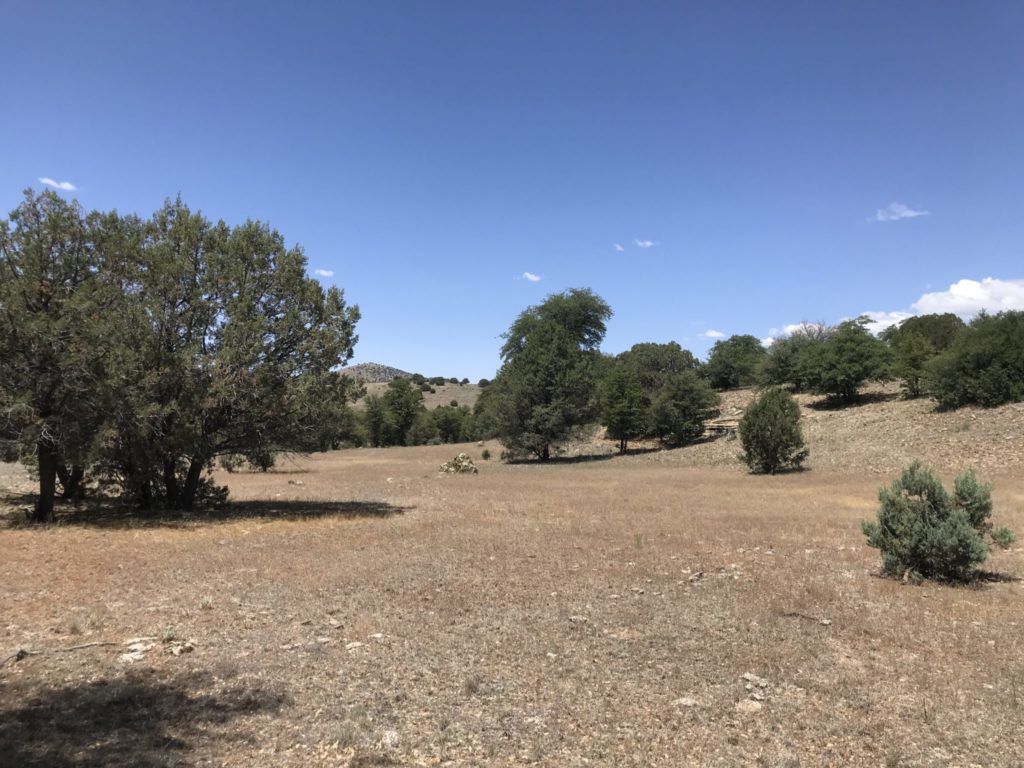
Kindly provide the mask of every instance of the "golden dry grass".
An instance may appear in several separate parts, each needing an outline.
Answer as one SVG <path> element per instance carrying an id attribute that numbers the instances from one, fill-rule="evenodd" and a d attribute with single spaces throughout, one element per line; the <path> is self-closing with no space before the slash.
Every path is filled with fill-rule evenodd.
<path id="1" fill-rule="evenodd" d="M 848 458 L 844 463 L 835 425 L 891 407 L 911 421 L 919 405 L 886 400 L 854 413 L 821 411 L 821 424 L 808 423 L 813 470 L 774 477 L 751 477 L 732 459 L 738 444 L 719 441 L 674 451 L 541 466 L 478 461 L 479 476 L 439 476 L 437 466 L 461 449 L 478 458 L 479 445 L 345 451 L 287 463 L 268 474 L 220 475 L 240 504 L 217 521 L 108 523 L 0 530 L 0 658 L 19 648 L 43 652 L 0 667 L 0 765 L 392 765 L 933 766 L 1014 766 L 1024 764 L 1024 583 L 1024 548 L 995 554 L 987 567 L 1004 578 L 969 588 L 906 585 L 877 577 L 878 554 L 864 546 L 857 522 L 873 513 L 880 478 L 873 468 L 901 458 L 900 433 L 882 441 L 869 461 L 859 447 L 864 427 L 847 426 Z M 1024 477 L 1006 439 L 991 462 L 998 521 L 1024 533 Z M 948 477 L 983 428 L 955 431 L 953 447 L 934 439 L 930 458 Z M 120 662 L 124 641 L 141 635 L 157 638 L 140 661 Z M 176 657 L 165 651 L 187 638 L 196 650 Z M 64 653 L 56 650 L 94 641 L 118 642 Z M 764 679 L 748 691 L 745 672 Z"/>
<path id="2" fill-rule="evenodd" d="M 458 405 L 472 408 L 478 399 L 481 390 L 476 384 L 461 385 L 448 383 L 443 385 L 432 385 L 434 392 L 423 392 L 423 404 L 429 411 L 441 405 L 450 405 L 453 399 Z M 381 397 L 388 388 L 388 383 L 371 383 L 366 385 L 366 396 L 376 395 Z M 360 409 L 364 407 L 365 397 L 355 403 L 355 408 Z"/>

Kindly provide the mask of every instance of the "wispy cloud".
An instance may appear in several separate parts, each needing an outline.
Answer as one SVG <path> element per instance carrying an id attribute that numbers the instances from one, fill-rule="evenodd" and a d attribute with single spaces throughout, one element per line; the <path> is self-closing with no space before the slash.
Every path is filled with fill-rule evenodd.
<path id="1" fill-rule="evenodd" d="M 321 269 L 317 269 L 313 272 L 318 276 L 326 278 L 334 277 L 334 271 L 332 270 Z"/>
<path id="2" fill-rule="evenodd" d="M 522 274 L 523 278 L 531 282 L 537 282 L 541 281 L 542 277 L 527 271 Z"/>
<path id="3" fill-rule="evenodd" d="M 896 325 L 905 320 L 913 315 L 913 313 L 902 311 L 868 311 L 861 314 L 862 317 L 867 317 L 869 321 L 866 327 L 872 334 L 877 335 L 889 327 Z"/>
<path id="4" fill-rule="evenodd" d="M 634 244 L 638 247 L 646 249 L 653 247 L 659 244 L 657 241 L 638 239 L 634 239 Z"/>
<path id="5" fill-rule="evenodd" d="M 720 339 L 725 337 L 725 334 L 723 332 L 713 329 L 709 329 L 699 335 L 711 339 Z"/>
<path id="6" fill-rule="evenodd" d="M 76 186 L 68 181 L 59 182 L 47 177 L 40 177 L 39 182 L 45 185 L 64 191 L 72 191 L 76 190 Z"/>
<path id="7" fill-rule="evenodd" d="M 897 202 L 893 202 L 885 208 L 878 209 L 872 220 L 883 222 L 893 221 L 930 215 L 930 211 L 924 210 L 916 210 L 902 203 Z"/>
<path id="8" fill-rule="evenodd" d="M 1002 280 L 989 277 L 979 281 L 968 279 L 962 279 L 951 285 L 946 291 L 926 293 L 911 306 L 918 313 L 925 314 L 950 312 L 966 318 L 975 315 L 983 310 L 992 313 L 1007 310 L 1024 310 L 1024 279 Z"/>
<path id="9" fill-rule="evenodd" d="M 623 246 L 622 245 L 618 243 L 614 243 L 613 248 L 618 252 L 622 252 L 625 250 Z"/>

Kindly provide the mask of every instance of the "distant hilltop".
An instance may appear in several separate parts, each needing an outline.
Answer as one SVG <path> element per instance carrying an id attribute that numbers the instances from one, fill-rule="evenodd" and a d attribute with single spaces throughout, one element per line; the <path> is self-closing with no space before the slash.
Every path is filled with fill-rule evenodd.
<path id="1" fill-rule="evenodd" d="M 390 366 L 372 362 L 358 364 L 342 369 L 342 373 L 360 380 L 367 384 L 387 383 L 396 378 L 411 378 L 412 374 Z"/>

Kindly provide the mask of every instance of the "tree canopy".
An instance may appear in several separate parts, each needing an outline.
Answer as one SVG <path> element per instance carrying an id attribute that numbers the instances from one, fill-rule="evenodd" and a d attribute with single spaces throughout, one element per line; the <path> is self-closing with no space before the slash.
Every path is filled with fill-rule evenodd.
<path id="1" fill-rule="evenodd" d="M 148 220 L 111 213 L 83 214 L 79 207 L 51 193 L 29 194 L 0 227 L 0 348 L 7 363 L 0 377 L 0 399 L 6 419 L 1 436 L 9 450 L 35 465 L 41 479 L 36 519 L 52 517 L 55 479 L 89 473 L 142 506 L 192 507 L 203 487 L 202 476 L 218 456 L 239 455 L 264 463 L 275 451 L 312 451 L 332 446 L 350 423 L 345 404 L 355 385 L 336 370 L 352 356 L 359 310 L 346 304 L 339 288 L 324 289 L 306 274 L 307 260 L 299 247 L 287 248 L 281 235 L 261 222 L 249 221 L 235 227 L 211 222 L 179 201 L 169 201 Z"/>
<path id="2" fill-rule="evenodd" d="M 550 295 L 542 304 L 525 309 L 508 329 L 501 352 L 504 363 L 488 390 L 495 431 L 510 452 L 533 455 L 543 460 L 550 458 L 552 446 L 568 438 L 574 429 L 593 419 L 597 412 L 596 393 L 599 371 L 603 364 L 598 348 L 612 313 L 607 303 L 588 289 L 572 289 L 563 293 Z"/>

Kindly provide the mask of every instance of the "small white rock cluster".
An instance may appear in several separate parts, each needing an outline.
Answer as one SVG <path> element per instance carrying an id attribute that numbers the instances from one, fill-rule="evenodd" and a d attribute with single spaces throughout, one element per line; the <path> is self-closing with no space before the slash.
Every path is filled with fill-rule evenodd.
<path id="1" fill-rule="evenodd" d="M 464 473 L 475 474 L 479 472 L 471 458 L 465 453 L 459 453 L 455 458 L 441 465 L 439 471 L 448 474 L 460 474 Z"/>

